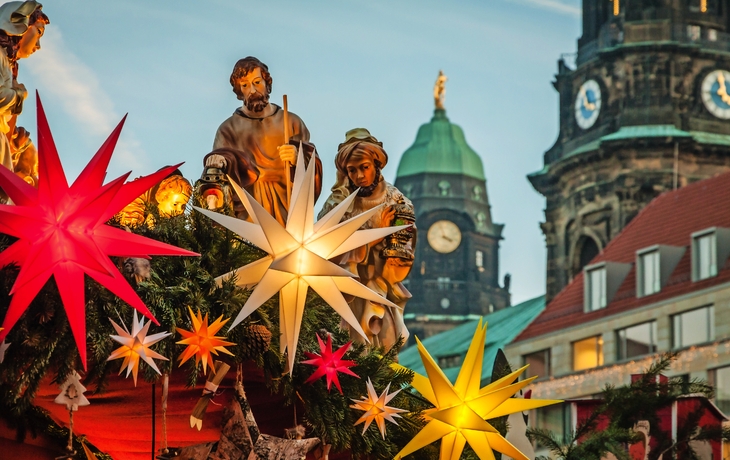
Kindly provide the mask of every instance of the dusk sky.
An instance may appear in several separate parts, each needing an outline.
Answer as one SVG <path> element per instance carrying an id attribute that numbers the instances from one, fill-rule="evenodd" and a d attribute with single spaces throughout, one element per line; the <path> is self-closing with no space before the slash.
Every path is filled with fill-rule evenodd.
<path id="1" fill-rule="evenodd" d="M 346 130 L 363 126 L 384 143 L 390 159 L 383 172 L 386 180 L 393 182 L 401 154 L 413 143 L 419 126 L 429 121 L 433 113 L 432 87 L 441 68 L 448 77 L 445 105 L 449 119 L 463 128 L 469 145 L 483 158 L 493 221 L 506 224 L 500 255 L 500 273 L 512 273 L 512 299 L 514 304 L 545 292 L 545 247 L 539 224 L 543 220 L 544 198 L 533 190 L 525 176 L 542 168 L 542 155 L 556 140 L 558 129 L 558 97 L 551 85 L 561 53 L 574 53 L 581 26 L 580 0 L 494 0 L 445 2 L 432 0 L 305 1 L 207 1 L 177 0 L 92 2 L 76 0 L 49 0 L 42 3 L 51 21 L 37 53 L 20 63 L 19 81 L 40 93 L 68 178 L 74 178 L 126 112 L 129 116 L 110 170 L 110 180 L 132 169 L 134 177 L 150 173 L 163 166 L 184 161 L 183 174 L 193 183 L 202 173 L 202 157 L 210 151 L 216 129 L 239 105 L 227 79 L 236 60 L 252 54 L 268 65 L 273 77 L 272 102 L 280 104 L 283 93 L 289 96 L 289 109 L 303 118 L 322 159 L 325 172 L 322 204 L 335 177 L 333 158 Z M 30 96 L 18 123 L 35 134 L 35 104 Z"/>

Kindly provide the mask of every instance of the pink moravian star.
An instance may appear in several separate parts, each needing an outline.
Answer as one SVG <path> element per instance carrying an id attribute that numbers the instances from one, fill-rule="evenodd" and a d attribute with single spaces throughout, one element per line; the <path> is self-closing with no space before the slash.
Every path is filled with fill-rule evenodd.
<path id="1" fill-rule="evenodd" d="M 343 360 L 342 358 L 350 347 L 352 342 L 348 342 L 333 353 L 332 348 L 332 337 L 328 334 L 326 346 L 318 334 L 317 336 L 321 355 L 305 351 L 304 353 L 309 359 L 301 363 L 317 366 L 315 372 L 307 379 L 305 383 L 312 383 L 323 376 L 326 376 L 327 390 L 329 391 L 333 382 L 342 395 L 342 391 L 338 377 L 338 373 L 344 373 L 358 378 L 360 377 L 348 368 L 355 366 L 355 362 L 351 360 Z"/>
<path id="2" fill-rule="evenodd" d="M 111 157 L 126 117 L 121 121 L 71 186 L 69 187 L 40 99 L 37 95 L 37 108 L 39 171 L 38 189 L 34 188 L 8 169 L 0 167 L 0 185 L 15 205 L 0 205 L 0 232 L 16 237 L 17 241 L 0 254 L 0 268 L 14 262 L 21 268 L 11 291 L 12 299 L 2 325 L 6 329 L 0 332 L 0 343 L 28 308 L 31 302 L 51 277 L 55 279 L 83 365 L 86 370 L 86 345 L 84 275 L 88 275 L 158 325 L 157 321 L 109 257 L 128 257 L 147 258 L 151 255 L 194 256 L 198 254 L 110 226 L 105 223 L 136 198 L 173 172 L 179 165 L 167 167 L 147 176 L 125 183 L 131 172 L 107 183 L 103 183 Z"/>

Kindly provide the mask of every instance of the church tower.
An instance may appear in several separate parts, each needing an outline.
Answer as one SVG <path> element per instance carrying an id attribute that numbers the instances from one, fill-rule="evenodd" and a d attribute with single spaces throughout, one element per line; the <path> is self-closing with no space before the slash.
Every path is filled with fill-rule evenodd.
<path id="1" fill-rule="evenodd" d="M 560 128 L 557 141 L 544 155 L 544 169 L 528 176 L 534 188 L 546 197 L 545 222 L 541 225 L 547 244 L 547 301 L 551 299 L 655 197 L 665 191 L 730 170 L 730 2 L 724 0 L 583 0 L 583 35 L 579 40 L 575 63 L 560 59 L 554 86 L 559 94 Z"/>
<path id="2" fill-rule="evenodd" d="M 395 185 L 412 201 L 415 208 L 418 233 L 414 266 L 407 281 L 407 286 L 413 295 L 406 308 L 405 314 L 406 324 L 413 338 L 416 334 L 421 339 L 451 328 L 475 315 L 482 315 L 510 305 L 509 277 L 504 287 L 499 286 L 499 244 L 504 225 L 493 223 L 487 193 L 485 176 L 481 158 L 466 142 L 463 130 L 450 122 L 443 106 L 443 87 L 446 77 L 441 73 L 435 91 L 436 108 L 430 122 L 420 127 L 413 145 L 405 151 L 399 164 Z"/>

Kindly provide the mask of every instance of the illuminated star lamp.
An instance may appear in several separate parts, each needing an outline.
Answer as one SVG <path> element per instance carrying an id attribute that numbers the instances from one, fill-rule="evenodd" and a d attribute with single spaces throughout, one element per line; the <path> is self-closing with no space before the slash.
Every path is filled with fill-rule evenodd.
<path id="1" fill-rule="evenodd" d="M 104 180 L 109 162 L 123 125 L 123 119 L 69 188 L 39 97 L 37 106 L 38 122 L 39 180 L 37 190 L 5 168 L 0 168 L 0 186 L 16 205 L 0 205 L 0 232 L 16 237 L 17 241 L 0 254 L 0 267 L 13 263 L 20 265 L 20 271 L 10 293 L 13 297 L 2 325 L 6 330 L 0 332 L 0 342 L 4 339 L 37 294 L 51 277 L 55 279 L 84 368 L 86 368 L 86 349 L 84 275 L 88 275 L 154 322 L 159 324 L 111 260 L 109 256 L 149 258 L 149 254 L 160 255 L 198 255 L 191 252 L 106 225 L 107 221 L 125 206 L 176 169 L 179 165 L 169 167 L 127 183 L 128 173 L 104 185 Z"/>
<path id="2" fill-rule="evenodd" d="M 355 409 L 365 411 L 365 413 L 356 421 L 355 425 L 365 422 L 362 434 L 364 434 L 372 422 L 375 421 L 380 431 L 382 438 L 385 439 L 385 434 L 386 430 L 385 419 L 397 425 L 398 424 L 394 417 L 401 417 L 398 413 L 407 412 L 407 410 L 388 406 L 386 405 L 402 390 L 398 390 L 392 393 L 388 393 L 390 385 L 390 382 L 379 397 L 369 377 L 368 379 L 367 386 L 368 395 L 359 400 L 352 399 L 356 403 L 350 407 Z"/>
<path id="3" fill-rule="evenodd" d="M 420 341 L 415 339 L 428 377 L 416 373 L 411 385 L 436 407 L 423 412 L 429 423 L 395 456 L 400 459 L 441 438 L 440 460 L 455 460 L 459 458 L 467 441 L 481 460 L 493 460 L 495 450 L 516 460 L 530 460 L 510 443 L 486 420 L 562 402 L 558 400 L 546 400 L 511 398 L 538 377 L 533 377 L 514 383 L 528 365 L 482 388 L 480 383 L 487 325 L 480 320 L 455 384 L 451 383 Z"/>
<path id="4" fill-rule="evenodd" d="M 327 390 L 329 391 L 333 382 L 342 395 L 342 390 L 339 381 L 338 372 L 344 373 L 359 378 L 354 372 L 348 368 L 355 366 L 355 362 L 351 360 L 343 360 L 342 358 L 350 347 L 352 342 L 348 342 L 333 353 L 332 348 L 332 337 L 328 334 L 326 346 L 318 334 L 317 337 L 321 354 L 322 355 L 305 351 L 304 354 L 310 359 L 301 362 L 305 364 L 317 366 L 315 371 L 304 383 L 312 383 L 323 376 L 326 376 Z"/>
<path id="5" fill-rule="evenodd" d="M 217 355 L 218 350 L 232 356 L 234 355 L 224 347 L 236 344 L 223 340 L 224 337 L 214 336 L 228 321 L 228 319 L 223 320 L 222 314 L 213 324 L 208 325 L 208 314 L 203 318 L 199 310 L 195 316 L 190 307 L 188 307 L 193 326 L 193 331 L 188 331 L 180 328 L 176 328 L 177 332 L 183 336 L 183 339 L 176 344 L 188 345 L 184 352 L 179 356 L 180 366 L 193 356 L 196 358 L 196 367 L 202 360 L 204 373 L 207 373 L 207 366 L 210 365 L 215 374 L 215 367 L 211 353 Z"/>
<path id="6" fill-rule="evenodd" d="M 125 327 L 123 328 L 110 319 L 110 321 L 119 335 L 111 335 L 111 338 L 122 345 L 122 346 L 113 351 L 107 361 L 124 358 L 120 371 L 120 375 L 126 368 L 126 378 L 132 373 L 135 387 L 136 386 L 139 366 L 140 358 L 143 360 L 159 374 L 161 373 L 153 359 L 167 360 L 168 359 L 150 349 L 152 345 L 171 335 L 169 332 L 163 332 L 147 336 L 151 323 L 150 321 L 145 322 L 144 319 L 140 320 L 137 315 L 136 311 L 133 311 L 133 321 L 131 334 Z"/>
<path id="7" fill-rule="evenodd" d="M 237 325 L 276 293 L 280 293 L 279 301 L 281 338 L 280 345 L 281 354 L 288 349 L 288 371 L 292 373 L 307 293 L 309 286 L 327 303 L 356 331 L 367 340 L 366 335 L 342 294 L 342 292 L 395 308 L 399 307 L 357 281 L 352 273 L 327 260 L 408 227 L 396 226 L 363 230 L 357 230 L 376 213 L 381 212 L 382 205 L 339 223 L 357 194 L 352 194 L 314 224 L 314 160 L 305 170 L 303 154 L 300 147 L 286 226 L 284 227 L 244 190 L 231 180 L 231 184 L 245 207 L 253 223 L 200 208 L 195 208 L 218 223 L 241 236 L 270 255 L 218 278 L 218 281 L 235 274 L 237 286 L 246 287 L 256 286 L 246 303 L 232 323 L 231 328 Z"/>

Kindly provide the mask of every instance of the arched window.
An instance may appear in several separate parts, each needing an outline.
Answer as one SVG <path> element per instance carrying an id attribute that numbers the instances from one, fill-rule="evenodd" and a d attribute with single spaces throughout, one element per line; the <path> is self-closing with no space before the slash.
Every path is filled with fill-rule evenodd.
<path id="1" fill-rule="evenodd" d="M 576 273 L 580 271 L 584 266 L 588 265 L 593 258 L 598 255 L 599 251 L 598 246 L 593 238 L 587 237 L 583 239 L 583 240 L 578 257 L 578 262 L 579 266 L 577 268 Z"/>

